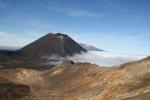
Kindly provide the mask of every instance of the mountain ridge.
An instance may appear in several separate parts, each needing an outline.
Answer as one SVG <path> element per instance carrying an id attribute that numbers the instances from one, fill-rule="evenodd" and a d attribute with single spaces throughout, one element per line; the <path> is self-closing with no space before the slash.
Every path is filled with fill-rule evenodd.
<path id="1" fill-rule="evenodd" d="M 98 66 L 94 64 L 86 63 L 74 63 L 71 61 L 66 61 L 61 64 L 59 64 L 52 68 L 47 70 L 42 70 L 38 71 L 34 69 L 25 69 L 21 68 L 17 69 L 0 69 L 0 86 L 3 86 L 5 83 L 5 86 L 9 87 L 8 81 L 9 82 L 13 82 L 13 84 L 12 85 L 17 87 L 24 85 L 22 86 L 21 90 L 13 88 L 10 88 L 13 90 L 8 92 L 12 94 L 13 95 L 7 95 L 6 91 L 3 95 L 6 97 L 4 100 L 11 100 L 7 98 L 10 98 L 16 100 L 67 100 L 65 99 L 74 100 L 128 100 L 148 100 L 143 98 L 148 98 L 150 97 L 149 92 L 150 94 L 150 79 L 149 75 L 150 71 L 150 59 L 146 58 L 139 61 L 128 63 L 115 67 L 108 67 Z M 0 91 L 4 91 L 1 87 Z M 8 73 L 7 75 L 4 73 Z M 16 94 L 20 96 L 16 96 L 16 95 Z M 123 68 L 121 67 L 124 66 Z M 17 83 L 18 85 L 15 84 Z M 32 87 L 32 92 L 31 90 Z M 20 91 L 25 91 L 23 92 Z"/>
<path id="2" fill-rule="evenodd" d="M 79 43 L 82 47 L 88 51 L 101 51 L 106 52 L 104 50 L 100 49 L 88 44 L 84 43 Z"/>
<path id="3" fill-rule="evenodd" d="M 49 59 L 42 58 L 46 56 L 48 57 L 51 57 L 53 55 L 57 55 L 61 57 L 70 56 L 71 56 L 78 53 L 79 55 L 82 52 L 88 52 L 75 41 L 67 35 L 66 34 L 58 33 L 49 33 L 36 40 L 29 44 L 28 44 L 20 49 L 12 51 L 4 50 L 0 50 L 0 61 L 4 61 L 2 62 L 0 62 L 3 66 L 7 65 L 10 66 L 23 66 L 21 65 L 28 66 L 40 66 L 44 63 L 47 62 L 51 62 L 47 60 Z"/>
<path id="4" fill-rule="evenodd" d="M 30 55 L 34 53 L 36 54 L 34 55 L 43 56 L 50 56 L 52 54 L 57 54 L 61 56 L 63 56 L 72 55 L 76 53 L 80 53 L 81 51 L 86 52 L 86 50 L 79 45 L 71 38 L 67 35 L 66 34 L 56 33 L 57 34 L 52 33 L 48 33 L 48 34 L 33 42 L 25 46 L 18 51 L 21 51 L 26 53 L 29 55 Z M 29 52 L 30 54 L 28 54 Z M 33 51 L 35 52 L 32 52 Z"/>

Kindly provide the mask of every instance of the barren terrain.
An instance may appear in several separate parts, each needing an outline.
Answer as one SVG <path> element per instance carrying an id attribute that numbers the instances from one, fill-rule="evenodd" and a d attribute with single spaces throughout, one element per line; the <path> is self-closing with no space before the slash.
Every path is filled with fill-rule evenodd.
<path id="1" fill-rule="evenodd" d="M 66 61 L 62 64 L 57 65 L 51 69 L 45 70 L 38 70 L 21 68 L 13 69 L 0 69 L 0 100 L 148 100 L 149 97 L 150 99 L 150 58 L 146 58 L 144 59 L 139 61 L 127 63 L 119 66 L 110 67 L 106 67 L 98 66 L 93 64 L 85 63 L 74 63 L 70 61 Z"/>

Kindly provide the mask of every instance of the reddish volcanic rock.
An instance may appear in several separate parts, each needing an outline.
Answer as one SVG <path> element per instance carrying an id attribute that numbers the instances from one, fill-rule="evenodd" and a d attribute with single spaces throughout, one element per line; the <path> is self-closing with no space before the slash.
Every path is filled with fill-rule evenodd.
<path id="1" fill-rule="evenodd" d="M 87 51 L 83 48 L 81 46 L 68 36 L 64 34 L 59 33 L 55 34 L 51 33 L 48 33 L 48 34 L 35 41 L 19 50 L 20 51 L 21 51 L 27 54 L 28 56 L 33 57 L 52 56 L 50 55 L 54 54 L 58 54 L 56 55 L 63 56 L 72 55 L 76 53 L 79 53 L 83 51 L 85 52 Z"/>
<path id="2" fill-rule="evenodd" d="M 15 100 L 26 96 L 30 95 L 31 90 L 30 87 L 30 86 L 19 84 L 14 83 L 10 80 L 5 78 L 0 77 L 0 100 Z"/>
<path id="3" fill-rule="evenodd" d="M 71 56 L 77 53 L 85 52 L 87 51 L 71 38 L 68 36 L 64 34 L 59 33 L 55 34 L 51 33 L 48 33 L 48 34 L 33 42 L 18 50 L 14 51 L 12 51 L 0 50 L 0 65 L 10 67 L 18 67 L 22 66 L 27 67 L 40 66 L 48 62 L 50 62 L 48 58 L 54 55 L 55 56 L 59 57 Z"/>

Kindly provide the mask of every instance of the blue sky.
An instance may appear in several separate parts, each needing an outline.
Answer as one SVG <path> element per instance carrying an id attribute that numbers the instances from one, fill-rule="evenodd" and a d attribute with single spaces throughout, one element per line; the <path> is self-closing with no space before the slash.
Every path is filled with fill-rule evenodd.
<path id="1" fill-rule="evenodd" d="M 0 45 L 15 46 L 22 46 L 27 44 L 31 42 L 49 32 L 61 32 L 67 34 L 77 41 L 80 42 L 91 44 L 97 47 L 108 51 L 122 53 L 141 54 L 146 55 L 150 54 L 150 45 L 149 47 L 150 39 L 150 5 L 150 0 L 0 0 Z"/>

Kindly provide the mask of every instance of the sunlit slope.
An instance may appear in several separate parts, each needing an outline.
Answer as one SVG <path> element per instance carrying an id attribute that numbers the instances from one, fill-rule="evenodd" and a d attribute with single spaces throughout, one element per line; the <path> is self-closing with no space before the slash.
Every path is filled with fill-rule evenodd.
<path id="1" fill-rule="evenodd" d="M 5 94 L 5 100 L 10 100 L 10 98 L 16 98 L 19 100 L 123 100 L 130 100 L 130 98 L 140 98 L 141 96 L 145 96 L 141 98 L 149 97 L 147 95 L 150 91 L 150 59 L 148 58 L 147 58 L 142 60 L 125 64 L 119 66 L 113 67 L 104 67 L 86 63 L 74 63 L 70 61 L 66 62 L 65 62 L 54 67 L 52 69 L 40 71 L 28 69 L 1 69 L 0 72 L 1 84 L 11 83 L 14 84 L 18 84 L 30 87 L 29 91 L 27 91 L 25 87 L 21 90 L 18 89 L 16 90 L 11 89 L 16 92 L 8 91 L 12 94 L 10 95 Z M 22 93 L 26 94 L 27 95 L 22 95 Z M 16 94 L 18 95 L 20 96 L 16 96 Z M 142 100 L 144 99 L 140 99 L 138 100 Z M 1 88 L 0 91 L 2 91 Z"/>

